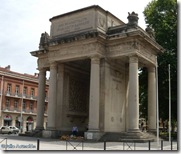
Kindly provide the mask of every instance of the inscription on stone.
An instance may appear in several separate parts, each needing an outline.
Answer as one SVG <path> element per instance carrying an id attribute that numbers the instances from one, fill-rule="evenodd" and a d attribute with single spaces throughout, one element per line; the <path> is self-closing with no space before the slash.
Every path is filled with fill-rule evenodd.
<path id="1" fill-rule="evenodd" d="M 84 31 L 82 30 L 88 29 L 92 27 L 91 15 L 87 14 L 88 15 L 83 15 L 75 17 L 72 17 L 64 19 L 65 18 L 61 19 L 60 19 L 52 24 L 52 36 L 62 35 L 70 33 L 80 31 Z"/>

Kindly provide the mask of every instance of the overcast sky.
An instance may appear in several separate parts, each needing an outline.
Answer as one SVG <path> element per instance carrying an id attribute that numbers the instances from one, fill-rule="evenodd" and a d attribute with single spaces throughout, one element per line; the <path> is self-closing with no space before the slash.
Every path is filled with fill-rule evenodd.
<path id="1" fill-rule="evenodd" d="M 23 73 L 33 74 L 38 71 L 36 70 L 37 66 L 37 58 L 31 56 L 30 52 L 38 49 L 40 37 L 42 32 L 46 32 L 50 33 L 50 23 L 49 19 L 55 16 L 72 11 L 85 7 L 93 5 L 98 5 L 104 9 L 110 12 L 116 16 L 124 22 L 127 23 L 127 17 L 129 12 L 135 11 L 139 16 L 139 26 L 145 29 L 146 27 L 143 14 L 144 9 L 151 0 L 126 0 L 122 1 L 116 0 L 1 0 L 0 7 L 0 18 L 1 22 L 0 27 L 0 66 L 4 67 L 11 64 L 11 70 L 16 72 Z"/>

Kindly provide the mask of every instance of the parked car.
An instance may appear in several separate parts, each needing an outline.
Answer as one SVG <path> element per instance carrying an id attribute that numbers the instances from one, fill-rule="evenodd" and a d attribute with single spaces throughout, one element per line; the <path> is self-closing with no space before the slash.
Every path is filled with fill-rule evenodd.
<path id="1" fill-rule="evenodd" d="M 13 133 L 13 129 L 12 131 L 8 126 L 1 126 L 0 131 L 1 134 L 12 134 Z"/>
<path id="2" fill-rule="evenodd" d="M 9 128 L 13 131 L 11 132 L 15 134 L 19 133 L 19 128 L 18 128 L 14 126 L 9 126 Z"/>

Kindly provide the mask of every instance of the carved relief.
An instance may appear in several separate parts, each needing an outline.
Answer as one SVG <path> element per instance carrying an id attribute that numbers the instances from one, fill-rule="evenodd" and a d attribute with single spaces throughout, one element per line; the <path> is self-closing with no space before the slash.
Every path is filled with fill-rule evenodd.
<path id="1" fill-rule="evenodd" d="M 63 48 L 62 48 L 58 50 L 51 51 L 47 54 L 49 54 L 49 58 L 52 60 L 61 60 L 66 58 L 70 58 L 86 56 L 86 57 L 89 56 L 93 55 L 97 53 L 101 53 L 100 54 L 104 52 L 105 50 L 104 51 L 104 46 L 103 46 L 99 44 L 89 43 L 91 44 L 87 44 L 74 47 L 76 46 L 74 46 Z"/>
<path id="2" fill-rule="evenodd" d="M 91 29 L 93 25 L 92 20 L 92 14 L 88 13 L 84 13 L 80 14 L 77 14 L 76 16 L 76 14 L 72 16 L 70 16 L 63 18 L 64 17 L 57 19 L 55 20 L 57 21 L 52 21 L 51 36 L 57 36 L 70 33 L 76 32 L 81 30 L 81 31 L 89 29 Z"/>
<path id="3" fill-rule="evenodd" d="M 135 41 L 133 42 L 132 43 L 132 47 L 135 49 L 139 50 L 139 43 Z"/>
<path id="4" fill-rule="evenodd" d="M 121 72 L 111 69 L 110 71 L 112 76 L 114 76 L 116 78 L 122 79 L 123 78 L 123 74 Z"/>
<path id="5" fill-rule="evenodd" d="M 38 68 L 42 68 L 47 67 L 49 66 L 49 62 L 48 58 L 38 58 L 37 62 L 38 64 Z"/>
<path id="6" fill-rule="evenodd" d="M 141 47 L 141 48 L 139 52 L 141 55 L 147 59 L 148 59 L 152 62 L 156 64 L 156 56 L 151 52 L 153 51 L 150 51 L 142 46 Z"/>
<path id="7" fill-rule="evenodd" d="M 120 81 L 116 81 L 112 79 L 111 94 L 111 106 L 110 108 L 111 112 L 117 113 L 121 112 L 121 106 L 122 96 L 121 91 L 122 93 L 122 89 L 121 85 L 122 85 Z"/>
<path id="8" fill-rule="evenodd" d="M 104 16 L 100 14 L 98 16 L 98 26 L 104 29 L 105 31 L 106 25 L 106 20 L 105 16 Z"/>
<path id="9" fill-rule="evenodd" d="M 136 56 L 130 56 L 129 58 L 129 62 L 132 63 L 138 63 L 138 57 Z"/>
<path id="10" fill-rule="evenodd" d="M 128 42 L 120 44 L 113 45 L 108 47 L 107 54 L 107 56 L 117 56 L 129 53 L 130 52 L 139 51 L 139 43 L 135 41 L 133 42 Z"/>
<path id="11" fill-rule="evenodd" d="M 88 96 L 88 87 L 86 83 L 79 80 L 75 79 L 72 77 L 70 77 L 69 86 L 70 87 L 69 90 L 69 111 L 78 112 L 87 112 L 88 109 L 87 108 L 88 98 L 87 100 Z"/>

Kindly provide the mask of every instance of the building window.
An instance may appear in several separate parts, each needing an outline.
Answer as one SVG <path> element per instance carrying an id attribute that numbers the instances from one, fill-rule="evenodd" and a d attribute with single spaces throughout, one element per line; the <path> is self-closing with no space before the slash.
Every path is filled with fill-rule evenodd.
<path id="1" fill-rule="evenodd" d="M 30 102 L 30 112 L 34 111 L 33 110 L 33 102 Z"/>
<path id="2" fill-rule="evenodd" d="M 26 111 L 26 102 L 23 102 L 23 111 Z"/>
<path id="3" fill-rule="evenodd" d="M 45 102 L 48 102 L 48 91 L 45 91 Z"/>
<path id="4" fill-rule="evenodd" d="M 14 104 L 14 109 L 17 110 L 18 110 L 18 101 L 15 101 Z"/>
<path id="5" fill-rule="evenodd" d="M 45 102 L 44 108 L 44 112 L 47 113 L 47 106 Z"/>
<path id="6" fill-rule="evenodd" d="M 27 87 L 24 87 L 23 92 L 23 96 L 26 97 L 27 95 Z"/>
<path id="7" fill-rule="evenodd" d="M 10 102 L 8 98 L 6 101 L 6 109 L 9 110 L 10 106 Z"/>
<path id="8" fill-rule="evenodd" d="M 15 95 L 18 96 L 19 94 L 19 86 L 17 84 L 15 90 Z"/>
<path id="9" fill-rule="evenodd" d="M 11 92 L 11 84 L 8 84 L 7 87 L 7 94 L 10 94 Z"/>
<path id="10" fill-rule="evenodd" d="M 31 88 L 31 98 L 34 98 L 34 88 Z"/>

